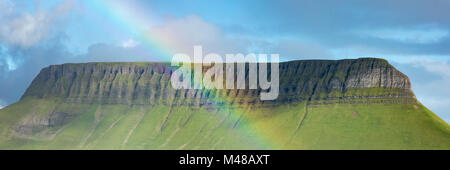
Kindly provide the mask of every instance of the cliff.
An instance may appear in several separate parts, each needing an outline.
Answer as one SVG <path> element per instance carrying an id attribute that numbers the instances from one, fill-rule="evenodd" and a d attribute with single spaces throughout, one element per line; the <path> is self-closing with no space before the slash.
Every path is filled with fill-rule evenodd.
<path id="1" fill-rule="evenodd" d="M 169 63 L 91 63 L 54 65 L 44 68 L 33 81 L 22 98 L 32 96 L 40 98 L 55 97 L 63 98 L 66 102 L 81 103 L 124 104 L 193 104 L 200 105 L 221 103 L 218 99 L 227 98 L 232 103 L 246 104 L 251 103 L 273 103 L 312 100 L 347 99 L 360 98 L 414 98 L 408 77 L 397 70 L 386 61 L 382 59 L 367 58 L 359 59 L 335 60 L 313 60 L 293 61 L 280 63 L 280 88 L 279 97 L 273 101 L 260 101 L 258 96 L 261 89 L 252 90 L 246 89 L 238 90 L 208 90 L 202 89 L 176 90 L 171 87 L 170 80 L 171 74 L 177 68 L 171 67 Z"/>

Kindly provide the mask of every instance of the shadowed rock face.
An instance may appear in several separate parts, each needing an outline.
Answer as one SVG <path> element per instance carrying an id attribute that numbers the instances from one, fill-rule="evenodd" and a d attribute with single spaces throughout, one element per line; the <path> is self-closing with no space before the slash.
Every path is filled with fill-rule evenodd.
<path id="1" fill-rule="evenodd" d="M 34 80 L 22 98 L 32 96 L 41 98 L 54 97 L 63 98 L 66 102 L 83 103 L 122 104 L 144 104 L 148 105 L 159 104 L 199 105 L 220 103 L 226 98 L 228 102 L 241 104 L 258 103 L 268 103 L 289 102 L 307 100 L 341 99 L 350 98 L 414 98 L 408 77 L 397 70 L 384 60 L 371 58 L 364 58 L 351 60 L 315 60 L 293 61 L 280 63 L 280 88 L 279 97 L 273 101 L 263 101 L 259 100 L 260 89 L 248 90 L 248 71 L 246 71 L 247 89 L 238 90 L 209 90 L 201 89 L 177 90 L 173 89 L 170 83 L 171 74 L 176 68 L 167 63 L 92 63 L 55 65 L 44 68 Z"/>

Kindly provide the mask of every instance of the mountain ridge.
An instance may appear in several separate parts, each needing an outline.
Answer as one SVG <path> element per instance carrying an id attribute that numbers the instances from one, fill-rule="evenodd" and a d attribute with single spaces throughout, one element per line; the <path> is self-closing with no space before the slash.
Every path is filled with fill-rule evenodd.
<path id="1" fill-rule="evenodd" d="M 170 75 L 175 68 L 166 63 L 90 63 L 54 65 L 42 69 L 25 92 L 20 101 L 0 110 L 0 149 L 446 149 L 450 149 L 450 126 L 420 103 L 415 97 L 408 77 L 396 69 L 384 59 L 363 58 L 362 59 L 293 61 L 280 63 L 280 93 L 278 99 L 271 101 L 259 101 L 259 89 L 251 90 L 174 90 L 170 84 Z"/>
<path id="2" fill-rule="evenodd" d="M 254 95 L 259 94 L 260 90 L 245 89 L 217 90 L 195 89 L 183 90 L 176 90 L 170 87 L 170 76 L 175 68 L 168 63 L 90 63 L 54 65 L 44 68 L 35 79 L 25 93 L 22 98 L 29 96 L 41 97 L 50 96 L 64 98 L 69 101 L 82 103 L 86 102 L 130 104 L 154 104 L 158 103 L 173 104 L 159 99 L 176 99 L 175 104 L 207 104 L 213 102 L 219 96 L 236 99 L 238 103 L 263 103 L 296 101 L 310 99 L 320 100 L 328 98 L 335 99 L 352 98 L 359 97 L 364 98 L 383 97 L 414 98 L 409 78 L 393 67 L 386 60 L 370 58 L 361 59 L 331 60 L 304 60 L 285 62 L 280 63 L 280 97 L 274 101 L 261 101 Z M 362 92 L 365 88 L 371 88 L 372 91 Z M 191 99 L 199 101 L 182 101 L 186 99 Z M 248 71 L 246 71 L 246 77 L 248 85 Z"/>

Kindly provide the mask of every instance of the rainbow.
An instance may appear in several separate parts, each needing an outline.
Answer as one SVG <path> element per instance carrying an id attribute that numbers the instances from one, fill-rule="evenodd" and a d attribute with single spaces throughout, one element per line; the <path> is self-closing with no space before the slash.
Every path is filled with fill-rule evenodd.
<path id="1" fill-rule="evenodd" d="M 143 9 L 135 4 L 128 3 L 132 1 L 119 1 L 91 0 L 89 1 L 84 1 L 87 5 L 87 7 L 98 13 L 107 19 L 114 22 L 115 25 L 119 28 L 124 31 L 136 40 L 140 42 L 143 47 L 154 56 L 158 56 L 158 58 L 168 61 L 170 61 L 176 49 L 170 47 L 168 44 L 163 43 L 164 38 L 150 32 L 149 33 L 149 29 L 152 24 L 149 20 L 150 16 L 149 12 Z M 105 30 L 109 30 L 106 27 Z"/>
<path id="2" fill-rule="evenodd" d="M 165 61 L 171 61 L 172 57 L 176 52 L 175 48 L 165 43 L 164 38 L 158 35 L 150 33 L 149 29 L 152 23 L 149 18 L 153 18 L 150 12 L 135 4 L 127 3 L 130 1 L 114 1 L 92 0 L 87 1 L 83 1 L 87 3 L 87 7 L 91 8 L 104 17 L 114 22 L 122 30 L 131 35 L 135 39 L 154 56 L 158 56 L 158 59 Z M 261 144 L 267 149 L 275 149 L 283 146 L 283 141 L 269 137 L 265 133 L 269 127 L 257 127 L 252 120 L 247 119 L 239 124 L 239 133 L 243 136 L 252 136 L 249 141 Z M 217 106 L 219 110 L 228 110 L 224 107 L 233 108 L 233 113 L 222 113 L 225 114 L 230 114 L 234 120 L 238 119 L 243 113 L 247 112 L 244 108 L 236 107 L 232 107 L 232 105 L 227 104 L 224 106 Z M 225 101 L 225 103 L 229 103 L 232 99 L 225 97 L 221 97 L 217 100 Z"/>

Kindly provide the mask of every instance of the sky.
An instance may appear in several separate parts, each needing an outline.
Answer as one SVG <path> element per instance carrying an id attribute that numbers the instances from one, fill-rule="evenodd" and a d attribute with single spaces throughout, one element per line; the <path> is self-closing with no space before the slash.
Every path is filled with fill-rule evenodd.
<path id="1" fill-rule="evenodd" d="M 370 57 L 384 58 L 410 78 L 417 99 L 446 121 L 450 122 L 450 19 L 450 1 L 446 0 L 385 0 L 371 1 L 349 0 L 340 1 L 332 0 L 316 1 L 312 0 L 272 1 L 261 0 L 233 1 L 213 1 L 201 0 L 181 1 L 163 0 L 159 1 L 113 0 L 78 0 L 18 1 L 0 0 L 0 108 L 18 101 L 32 80 L 43 67 L 54 64 L 81 62 L 124 61 L 169 61 L 174 53 L 192 53 L 194 45 L 202 45 L 204 54 L 211 52 L 222 54 L 231 53 L 279 53 L 282 61 L 305 59 L 336 59 Z"/>

